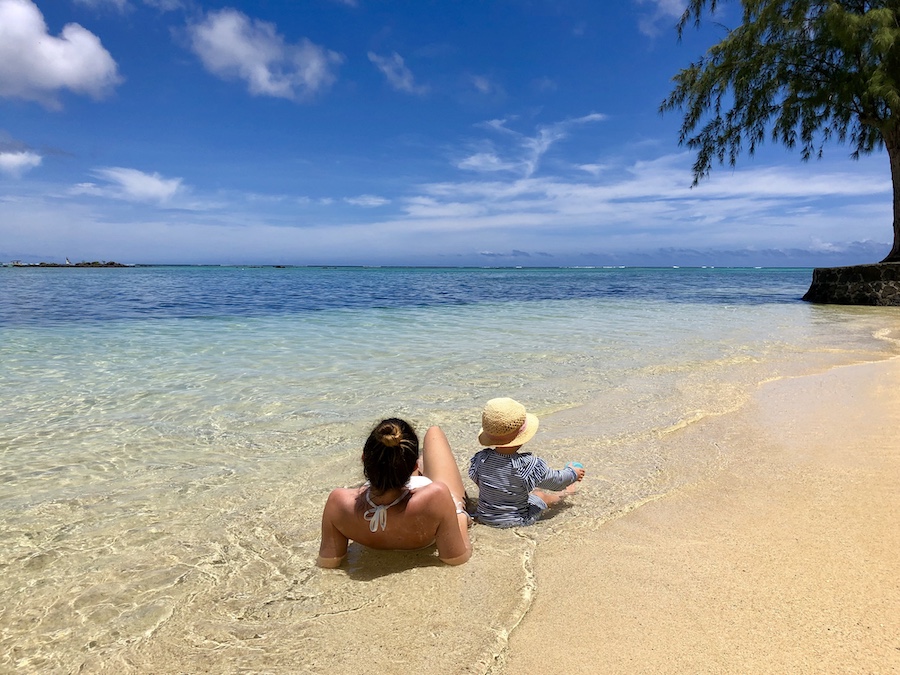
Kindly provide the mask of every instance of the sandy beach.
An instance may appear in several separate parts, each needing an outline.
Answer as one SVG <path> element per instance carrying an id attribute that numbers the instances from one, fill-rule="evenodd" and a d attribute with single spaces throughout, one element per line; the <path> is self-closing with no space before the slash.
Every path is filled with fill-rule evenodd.
<path id="1" fill-rule="evenodd" d="M 646 504 L 535 556 L 536 599 L 510 638 L 508 649 L 493 665 L 492 673 L 900 673 L 900 525 L 900 440 L 900 359 L 842 367 L 822 374 L 762 384 L 752 403 L 737 413 L 702 422 L 679 433 L 674 443 L 703 445 L 720 455 L 721 467 L 706 480 Z"/>

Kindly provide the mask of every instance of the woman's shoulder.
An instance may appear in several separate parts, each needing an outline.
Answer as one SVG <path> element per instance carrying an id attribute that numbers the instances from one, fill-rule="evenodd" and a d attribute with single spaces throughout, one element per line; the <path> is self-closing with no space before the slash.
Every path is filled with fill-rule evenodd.
<path id="1" fill-rule="evenodd" d="M 414 490 L 411 491 L 413 495 L 424 494 L 428 495 L 431 494 L 438 494 L 444 492 L 449 492 L 448 486 L 443 482 L 439 480 L 431 480 L 426 484 L 416 486 Z"/>
<path id="2" fill-rule="evenodd" d="M 331 490 L 330 495 L 336 495 L 340 496 L 349 495 L 358 495 L 365 491 L 368 487 L 368 483 L 353 487 L 343 487 L 335 488 Z"/>
<path id="3" fill-rule="evenodd" d="M 448 486 L 444 483 L 440 481 L 433 481 L 428 484 L 411 491 L 410 504 L 415 503 L 427 508 L 438 507 L 442 508 L 447 500 L 452 504 L 452 496 Z"/>
<path id="4" fill-rule="evenodd" d="M 359 487 L 355 488 L 336 488 L 331 491 L 326 502 L 326 509 L 332 508 L 342 508 L 354 505 L 362 494 L 364 488 Z"/>

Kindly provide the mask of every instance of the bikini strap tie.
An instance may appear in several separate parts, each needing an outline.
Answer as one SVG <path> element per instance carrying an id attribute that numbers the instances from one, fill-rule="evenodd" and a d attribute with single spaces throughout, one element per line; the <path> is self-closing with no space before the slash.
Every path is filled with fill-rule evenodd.
<path id="1" fill-rule="evenodd" d="M 381 505 L 373 503 L 370 498 L 370 490 L 366 490 L 365 497 L 366 501 L 371 508 L 364 512 L 364 518 L 369 524 L 370 531 L 374 533 L 380 528 L 383 532 L 386 528 L 387 520 L 387 510 L 401 501 L 409 494 L 409 490 L 405 489 L 398 498 L 389 504 L 385 505 Z"/>

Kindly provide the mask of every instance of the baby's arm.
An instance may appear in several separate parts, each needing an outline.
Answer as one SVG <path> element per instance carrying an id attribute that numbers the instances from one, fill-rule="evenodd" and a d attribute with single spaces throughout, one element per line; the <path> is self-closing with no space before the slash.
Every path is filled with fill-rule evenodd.
<path id="1" fill-rule="evenodd" d="M 581 479 L 584 474 L 584 469 L 568 466 L 562 470 L 551 470 L 544 460 L 539 460 L 545 469 L 545 476 L 537 483 L 536 487 L 548 490 L 561 490 Z"/>

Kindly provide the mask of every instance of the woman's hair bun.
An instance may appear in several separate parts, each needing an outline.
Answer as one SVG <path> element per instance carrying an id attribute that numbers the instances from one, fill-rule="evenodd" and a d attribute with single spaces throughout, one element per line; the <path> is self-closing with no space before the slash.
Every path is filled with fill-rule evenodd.
<path id="1" fill-rule="evenodd" d="M 381 423 L 375 431 L 375 435 L 378 441 L 385 446 L 391 448 L 399 446 L 402 441 L 404 436 L 403 431 L 397 423 L 388 420 Z"/>

